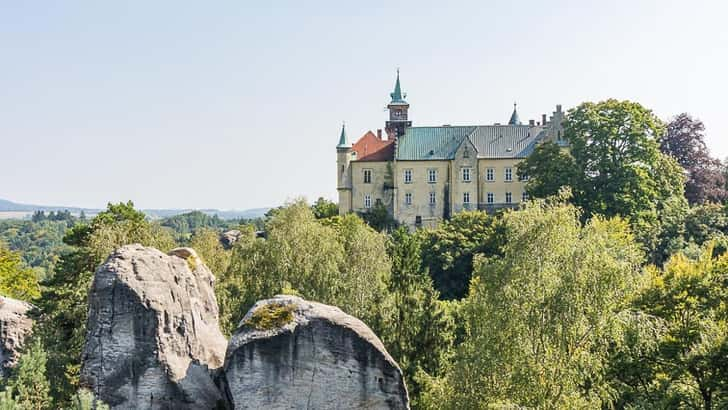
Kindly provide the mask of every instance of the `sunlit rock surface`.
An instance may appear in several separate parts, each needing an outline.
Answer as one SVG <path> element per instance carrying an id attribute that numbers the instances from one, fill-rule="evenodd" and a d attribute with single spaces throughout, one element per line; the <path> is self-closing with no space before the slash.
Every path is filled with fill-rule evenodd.
<path id="1" fill-rule="evenodd" d="M 28 317 L 27 313 L 32 308 L 31 304 L 10 298 L 0 296 L 0 378 L 5 379 L 9 374 L 9 370 L 16 365 L 25 339 L 31 332 L 33 324 L 32 319 Z"/>
<path id="2" fill-rule="evenodd" d="M 229 344 L 224 369 L 220 383 L 234 409 L 409 409 L 407 392 L 400 369 L 387 352 L 379 339 L 364 323 L 335 307 L 308 301 L 292 296 L 278 296 L 274 298 L 260 301 L 247 313 Z"/>
<path id="3" fill-rule="evenodd" d="M 214 294 L 214 276 L 191 249 L 183 248 L 174 250 L 167 255 L 155 249 L 136 245 L 129 245 L 116 250 L 96 272 L 89 298 L 89 312 L 88 327 L 80 382 L 94 391 L 97 397 L 116 409 L 210 409 L 222 403 L 220 391 L 215 385 L 210 372 L 222 366 L 227 342 L 219 329 L 217 304 Z"/>

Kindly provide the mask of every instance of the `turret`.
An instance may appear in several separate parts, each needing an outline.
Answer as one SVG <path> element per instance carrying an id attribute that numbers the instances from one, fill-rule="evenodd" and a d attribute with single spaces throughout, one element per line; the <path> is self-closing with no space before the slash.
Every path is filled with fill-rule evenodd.
<path id="1" fill-rule="evenodd" d="M 351 169 L 350 162 L 354 159 L 355 153 L 352 148 L 352 146 L 348 139 L 345 128 L 345 124 L 343 124 L 336 149 L 337 153 L 337 188 L 339 199 L 339 213 L 343 215 L 352 211 L 352 186 Z"/>
<path id="2" fill-rule="evenodd" d="M 513 111 L 511 116 L 508 122 L 508 125 L 520 125 L 522 124 L 520 120 L 519 116 L 517 112 L 517 105 L 514 101 L 513 108 L 514 106 Z"/>
<path id="3" fill-rule="evenodd" d="M 406 94 L 402 93 L 398 68 L 394 91 L 390 94 L 391 100 L 387 107 L 389 111 L 389 119 L 385 124 L 385 128 L 389 138 L 395 138 L 404 135 L 406 128 L 411 126 L 412 122 L 408 120 L 408 113 L 409 105 L 405 100 Z"/>

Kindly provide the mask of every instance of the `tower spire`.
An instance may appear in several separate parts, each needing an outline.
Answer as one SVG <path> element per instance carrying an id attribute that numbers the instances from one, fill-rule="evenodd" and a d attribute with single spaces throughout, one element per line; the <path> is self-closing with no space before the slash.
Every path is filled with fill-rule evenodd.
<path id="1" fill-rule="evenodd" d="M 513 105 L 514 106 L 512 114 L 508 123 L 510 125 L 520 125 L 522 124 L 519 118 L 517 111 L 517 105 L 515 101 Z"/>
<path id="2" fill-rule="evenodd" d="M 345 148 L 350 146 L 347 136 L 345 128 L 345 122 L 342 122 L 342 127 L 340 136 L 337 148 L 342 147 L 340 148 Z"/>
<path id="3" fill-rule="evenodd" d="M 399 71 L 399 68 L 397 68 L 397 75 L 394 90 L 390 95 L 391 99 L 391 103 L 407 103 L 404 99 L 405 96 L 406 98 L 406 94 L 403 94 L 401 90 Z"/>

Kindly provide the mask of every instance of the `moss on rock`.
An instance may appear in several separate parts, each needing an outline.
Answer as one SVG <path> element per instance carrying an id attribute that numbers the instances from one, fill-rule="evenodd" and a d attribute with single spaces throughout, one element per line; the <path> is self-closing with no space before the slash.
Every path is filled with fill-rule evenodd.
<path id="1" fill-rule="evenodd" d="M 245 321 L 244 324 L 258 330 L 269 330 L 277 327 L 281 327 L 294 320 L 293 313 L 295 309 L 295 305 L 289 304 L 270 303 L 260 307 L 251 314 L 250 318 Z"/>

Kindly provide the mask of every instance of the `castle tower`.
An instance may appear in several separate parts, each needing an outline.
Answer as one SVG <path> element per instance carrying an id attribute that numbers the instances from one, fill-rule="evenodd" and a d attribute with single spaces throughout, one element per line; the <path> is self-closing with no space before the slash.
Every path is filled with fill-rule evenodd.
<path id="1" fill-rule="evenodd" d="M 339 209 L 339 213 L 342 215 L 352 211 L 352 183 L 350 163 L 354 157 L 355 154 L 348 139 L 345 128 L 345 124 L 342 124 L 341 132 L 338 143 L 336 147 L 337 155 L 337 185 Z"/>
<path id="2" fill-rule="evenodd" d="M 404 99 L 407 95 L 402 93 L 401 88 L 399 74 L 399 68 L 398 70 L 394 91 L 390 94 L 391 100 L 387 107 L 389 110 L 389 119 L 385 124 L 385 129 L 389 138 L 395 138 L 404 135 L 406 128 L 411 126 L 412 122 L 408 120 L 408 114 L 409 104 Z"/>

